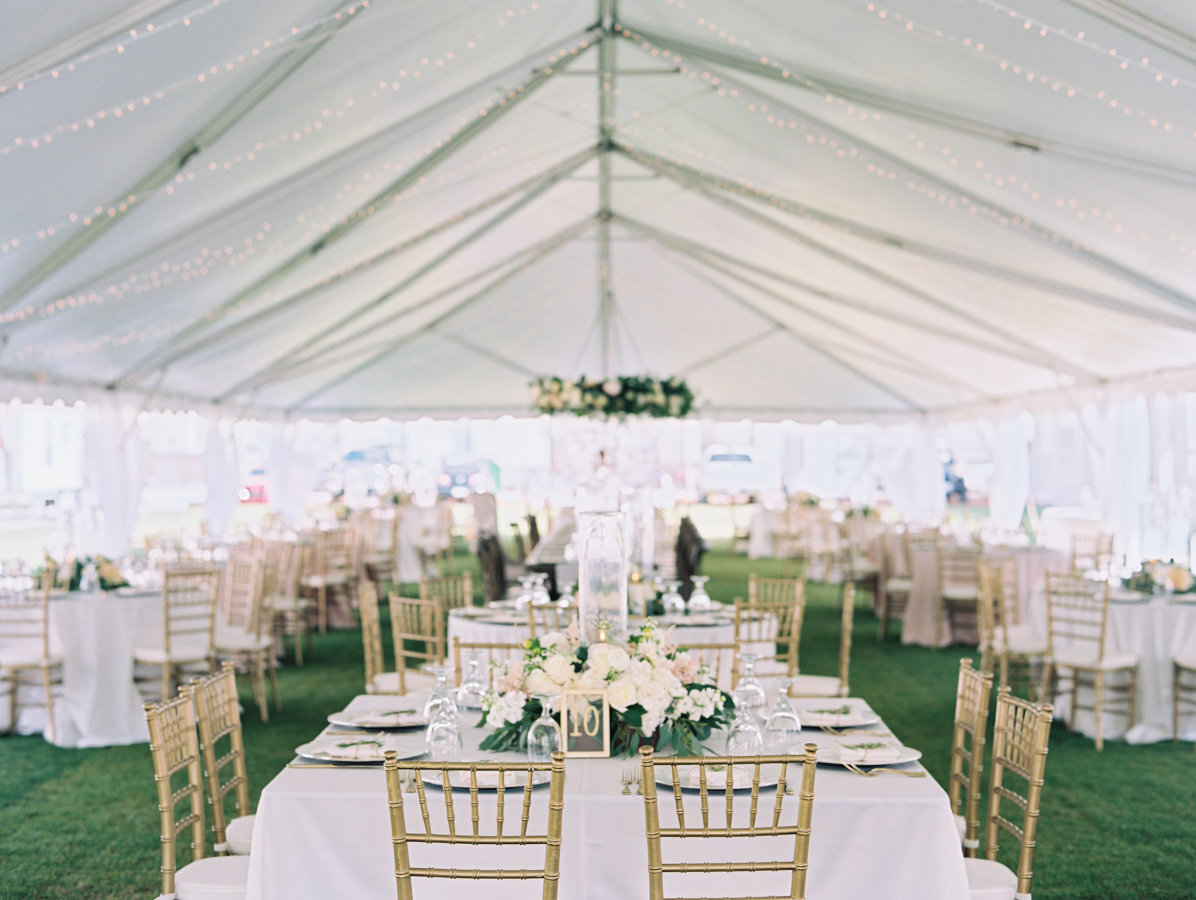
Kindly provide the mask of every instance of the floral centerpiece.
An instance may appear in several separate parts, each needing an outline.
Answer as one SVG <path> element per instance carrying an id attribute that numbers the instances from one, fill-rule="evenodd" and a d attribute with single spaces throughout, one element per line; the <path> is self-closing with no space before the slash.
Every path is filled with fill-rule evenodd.
<path id="1" fill-rule="evenodd" d="M 553 633 L 526 641 L 524 657 L 496 664 L 494 688 L 483 696 L 484 724 L 497 729 L 480 744 L 483 750 L 501 751 L 525 748 L 529 726 L 542 713 L 538 696 L 553 696 L 566 687 L 608 689 L 610 712 L 611 755 L 632 754 L 642 745 L 649 744 L 660 750 L 671 747 L 681 754 L 698 755 L 703 741 L 728 724 L 734 701 L 713 684 L 715 674 L 698 658 L 676 646 L 648 620 L 639 632 L 629 635 L 627 647 L 606 643 L 581 644 L 574 627 L 567 634 Z"/>
<path id="2" fill-rule="evenodd" d="M 584 376 L 571 380 L 553 376 L 541 376 L 530 383 L 532 405 L 540 412 L 550 414 L 567 413 L 582 416 L 615 416 L 640 415 L 661 418 L 686 416 L 693 408 L 694 394 L 685 381 L 675 377 L 661 380 L 648 376 L 621 376 L 604 379 L 589 379 Z"/>
<path id="3" fill-rule="evenodd" d="M 1123 585 L 1128 589 L 1144 593 L 1159 591 L 1171 593 L 1189 593 L 1196 592 L 1196 579 L 1188 567 L 1176 564 L 1173 560 L 1162 562 L 1158 560 L 1151 560 L 1143 563 L 1139 569 L 1123 580 Z"/>

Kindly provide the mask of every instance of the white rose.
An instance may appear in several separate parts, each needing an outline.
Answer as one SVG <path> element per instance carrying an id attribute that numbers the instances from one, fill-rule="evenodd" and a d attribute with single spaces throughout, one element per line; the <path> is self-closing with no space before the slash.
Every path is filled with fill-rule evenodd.
<path id="1" fill-rule="evenodd" d="M 637 700 L 637 690 L 635 684 L 628 678 L 624 677 L 617 680 L 609 685 L 609 697 L 610 707 L 622 713 Z"/>
<path id="2" fill-rule="evenodd" d="M 607 645 L 609 666 L 619 671 L 626 670 L 630 662 L 630 658 L 626 651 L 620 647 L 616 646 Z"/>
<path id="3" fill-rule="evenodd" d="M 525 676 L 524 688 L 528 694 L 554 694 L 559 692 L 559 685 L 553 682 L 547 674 L 541 669 L 534 669 Z"/>
<path id="4" fill-rule="evenodd" d="M 575 685 L 580 688 L 587 689 L 601 689 L 606 687 L 606 672 L 588 668 L 575 680 Z"/>
<path id="5" fill-rule="evenodd" d="M 677 697 L 684 696 L 685 690 L 679 679 L 669 671 L 661 666 L 653 670 L 652 677 L 652 683 L 671 697 Z"/>
<path id="6" fill-rule="evenodd" d="M 590 646 L 587 658 L 587 664 L 591 667 L 602 672 L 603 677 L 611 666 L 610 662 L 612 646 L 608 644 L 598 643 Z"/>
<path id="7" fill-rule="evenodd" d="M 627 672 L 627 676 L 638 689 L 651 683 L 653 667 L 649 662 L 637 659 L 630 661 Z"/>
<path id="8" fill-rule="evenodd" d="M 553 632 L 544 635 L 539 638 L 540 646 L 546 650 L 552 651 L 555 647 L 560 649 L 555 652 L 562 652 L 568 648 L 568 640 L 565 635 L 557 632 Z"/>
<path id="9" fill-rule="evenodd" d="M 573 678 L 574 672 L 571 660 L 567 657 L 560 655 L 554 655 L 544 662 L 544 671 L 557 685 L 567 685 Z"/>

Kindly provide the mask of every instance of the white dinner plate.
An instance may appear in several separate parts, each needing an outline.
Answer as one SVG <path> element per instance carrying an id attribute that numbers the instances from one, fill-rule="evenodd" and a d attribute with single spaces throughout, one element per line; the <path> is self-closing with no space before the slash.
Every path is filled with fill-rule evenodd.
<path id="1" fill-rule="evenodd" d="M 331 763 L 368 764 L 381 764 L 384 760 L 384 753 L 388 750 L 395 750 L 399 759 L 410 759 L 423 755 L 424 751 L 422 746 L 411 748 L 396 746 L 394 741 L 381 734 L 378 738 L 355 736 L 344 736 L 339 738 L 334 734 L 327 734 L 316 740 L 295 749 L 295 754 L 303 758 Z M 356 751 L 356 756 L 348 755 Z"/>
<path id="2" fill-rule="evenodd" d="M 838 701 L 834 698 L 791 698 L 791 703 L 798 715 L 803 727 L 830 728 L 851 728 L 871 725 L 881 721 L 879 716 L 863 702 Z"/>
<path id="3" fill-rule="evenodd" d="M 352 712 L 346 710 L 331 714 L 326 718 L 329 723 L 340 727 L 386 730 L 395 730 L 421 728 L 425 727 L 427 722 L 421 709 L 402 709 L 398 710 L 371 710 Z"/>
<path id="4" fill-rule="evenodd" d="M 700 792 L 699 767 L 695 766 L 678 767 L 678 774 L 682 791 Z M 754 765 L 734 765 L 734 791 L 751 790 Z M 707 792 L 725 792 L 725 769 L 717 770 L 712 767 L 707 767 Z M 760 789 L 775 787 L 779 782 L 780 767 L 775 765 L 766 765 L 761 768 L 760 781 Z M 672 766 L 658 764 L 655 768 L 657 785 L 673 790 Z M 789 767 L 789 782 L 794 782 L 793 773 L 801 770 L 800 765 Z"/>
<path id="5" fill-rule="evenodd" d="M 493 610 L 482 607 L 464 607 L 456 609 L 450 611 L 450 615 L 470 619 L 493 615 Z"/>
<path id="6" fill-rule="evenodd" d="M 517 790 L 522 791 L 526 783 L 527 771 L 508 770 L 502 773 L 506 791 Z M 478 791 L 497 791 L 499 771 L 477 771 Z M 453 788 L 468 790 L 470 786 L 470 771 L 453 771 L 449 773 L 450 783 Z M 428 785 L 443 788 L 443 771 L 431 769 L 420 770 L 422 779 Z M 551 779 L 551 772 L 533 772 L 533 786 L 537 787 L 549 783 Z"/>
<path id="7" fill-rule="evenodd" d="M 528 622 L 527 616 L 518 614 L 496 615 L 492 613 L 484 617 L 475 620 L 482 624 L 489 624 L 510 626 L 519 625 L 527 626 Z"/>
<path id="8" fill-rule="evenodd" d="M 852 761 L 845 762 L 839 758 L 839 744 L 819 747 L 817 758 L 818 764 L 845 765 L 851 765 L 869 768 L 880 766 L 900 765 L 919 760 L 923 752 L 914 748 L 903 746 L 899 747 L 899 755 L 897 759 Z"/>

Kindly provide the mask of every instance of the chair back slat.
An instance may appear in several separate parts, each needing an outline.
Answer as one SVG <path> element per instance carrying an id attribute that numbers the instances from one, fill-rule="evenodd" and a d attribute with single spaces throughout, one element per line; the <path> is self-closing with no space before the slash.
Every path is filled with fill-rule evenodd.
<path id="1" fill-rule="evenodd" d="M 752 580 L 749 581 L 749 598 L 746 603 L 737 597 L 734 604 L 734 636 L 742 651 L 746 651 L 749 644 L 762 644 L 772 648 L 772 652 L 764 651 L 760 653 L 761 673 L 768 673 L 771 668 L 792 676 L 798 672 L 798 652 L 805 605 L 804 584 L 803 579 L 778 579 L 787 583 L 779 599 L 751 599 Z M 772 580 L 755 579 L 757 598 L 772 596 L 764 582 Z"/>
<path id="2" fill-rule="evenodd" d="M 205 568 L 166 570 L 163 587 L 165 647 L 168 654 L 173 655 L 183 648 L 193 649 L 206 643 L 210 654 L 212 647 L 219 576 L 217 571 Z"/>
<path id="3" fill-rule="evenodd" d="M 49 638 L 49 613 L 50 579 L 43 579 L 44 586 L 40 588 L 33 585 L 0 589 L 0 644 L 36 646 L 43 660 L 50 657 Z"/>
<path id="4" fill-rule="evenodd" d="M 1053 653 L 1070 650 L 1088 655 L 1097 663 L 1103 658 L 1109 605 L 1109 586 L 1107 582 L 1097 582 L 1081 576 L 1047 573 L 1046 582 L 1049 639 Z"/>
<path id="5" fill-rule="evenodd" d="M 363 580 L 358 586 L 358 602 L 361 624 L 364 656 L 365 680 L 367 690 L 371 690 L 376 676 L 386 671 L 377 590 L 373 581 Z"/>
<path id="6" fill-rule="evenodd" d="M 227 795 L 234 794 L 234 815 L 244 816 L 250 813 L 250 804 L 243 738 L 234 668 L 231 662 L 225 662 L 220 672 L 203 679 L 196 680 L 181 689 L 194 705 L 205 778 L 207 783 L 214 841 L 217 852 L 225 852 L 227 822 L 229 818 L 225 805 Z M 220 742 L 227 739 L 226 749 L 220 749 Z"/>
<path id="7" fill-rule="evenodd" d="M 521 663 L 525 649 L 521 642 L 465 642 L 454 636 L 452 643 L 452 655 L 456 684 L 460 685 L 465 673 L 464 663 L 470 653 L 478 652 L 486 662 L 485 677 L 488 687 L 493 687 L 496 669 L 500 668 L 513 661 Z"/>
<path id="8" fill-rule="evenodd" d="M 948 790 L 952 813 L 965 816 L 965 832 L 963 840 L 965 855 L 974 856 L 979 846 L 979 812 L 982 793 L 983 755 L 992 682 L 992 673 L 974 670 L 970 659 L 964 658 L 960 662 L 952 740 Z"/>
<path id="9" fill-rule="evenodd" d="M 181 835 L 190 830 L 189 850 L 192 859 L 205 858 L 204 798 L 202 788 L 201 762 L 195 722 L 195 713 L 190 697 L 181 696 L 167 703 L 146 705 L 145 709 L 157 790 L 161 829 L 161 871 L 163 896 L 174 896 L 177 865 L 176 849 Z M 174 785 L 180 773 L 184 776 L 179 786 Z"/>
<path id="10" fill-rule="evenodd" d="M 445 611 L 473 605 L 472 575 L 467 572 L 460 575 L 423 579 L 419 583 L 420 599 L 434 601 L 440 604 Z"/>
<path id="11" fill-rule="evenodd" d="M 407 694 L 407 672 L 424 664 L 440 664 L 445 661 L 447 650 L 445 638 L 445 617 L 439 602 L 435 600 L 402 597 L 392 593 L 389 598 L 393 647 L 400 694 Z M 411 664 L 412 659 L 416 661 L 416 665 Z"/>
<path id="12" fill-rule="evenodd" d="M 769 871 L 790 873 L 790 900 L 804 900 L 811 829 L 817 745 L 807 744 L 804 756 L 715 757 L 656 757 L 649 746 L 640 749 L 648 854 L 650 900 L 665 900 L 664 875 L 694 873 L 755 873 Z M 781 860 L 674 862 L 664 860 L 662 843 L 666 840 L 697 838 L 751 839 L 765 836 L 794 838 L 793 857 Z M 676 812 L 676 827 L 663 827 L 657 785 L 670 785 Z M 788 821 L 783 813 L 792 768 L 801 767 L 796 813 Z M 697 787 L 701 825 L 686 822 L 684 790 Z M 772 803 L 760 804 L 761 786 L 765 771 L 775 767 L 778 776 Z M 736 798 L 734 772 L 751 767 L 751 796 Z M 722 794 L 722 824 L 712 824 L 710 798 Z M 736 818 L 736 805 L 742 810 L 740 822 Z M 666 767 L 667 772 L 658 776 L 657 767 Z"/>
<path id="13" fill-rule="evenodd" d="M 400 900 L 412 898 L 412 878 L 430 879 L 541 880 L 543 900 L 556 900 L 558 887 L 564 800 L 565 770 L 563 753 L 555 752 L 550 763 L 475 763 L 399 762 L 394 751 L 387 752 L 384 766 L 390 815 L 397 892 Z M 485 848 L 543 847 L 543 862 L 540 868 L 470 867 L 437 868 L 411 865 L 411 849 L 411 845 L 455 845 L 457 854 L 464 858 L 468 847 Z M 547 812 L 543 829 L 533 829 L 529 823 L 537 784 L 549 781 Z M 485 779 L 494 779 L 496 800 L 493 833 L 482 819 L 479 794 Z M 507 794 L 519 792 L 522 808 L 517 832 L 505 818 Z M 454 788 L 469 790 L 468 826 L 458 823 L 454 801 Z M 419 816 L 409 824 L 405 813 L 404 782 L 407 794 L 414 794 L 418 803 Z M 436 795 L 442 798 L 443 827 L 431 811 Z M 425 777 L 437 785 L 433 791 L 426 790 Z M 486 861 L 498 858 L 491 849 Z"/>

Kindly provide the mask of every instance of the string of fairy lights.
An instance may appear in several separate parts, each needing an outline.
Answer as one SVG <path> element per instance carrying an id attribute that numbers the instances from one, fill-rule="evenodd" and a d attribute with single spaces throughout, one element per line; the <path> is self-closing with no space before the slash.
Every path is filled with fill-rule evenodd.
<path id="1" fill-rule="evenodd" d="M 197 316 L 169 323 L 159 321 L 151 327 L 130 329 L 122 333 L 109 333 L 87 342 L 71 341 L 52 347 L 28 346 L 16 351 L 15 358 L 21 362 L 29 362 L 32 358 L 43 359 L 110 346 L 117 347 L 171 336 L 200 321 L 213 322 L 241 311 L 250 301 L 271 299 L 272 292 L 268 290 L 221 309 L 217 312 L 208 311 Z M 401 167 L 389 162 L 388 167 L 404 168 L 438 149 L 460 132 L 474 116 L 462 115 L 448 132 L 421 150 L 404 154 Z M 342 225 L 380 212 L 375 204 L 340 216 L 334 222 L 310 223 L 307 237 L 326 232 L 335 225 Z M 473 115 L 483 117 L 519 96 L 525 88 L 525 83 L 521 82 L 499 96 L 488 100 L 475 108 Z M 586 50 L 591 45 L 588 39 L 559 49 L 548 57 L 546 72 L 550 73 L 557 62 Z M 459 171 L 472 171 L 500 152 L 500 148 L 495 148 L 462 164 Z M 426 176 L 422 181 L 390 197 L 386 207 L 411 195 L 430 180 Z M 67 309 L 78 308 L 81 301 L 77 296 L 73 305 L 67 297 L 52 302 L 53 314 Z M 99 303 L 113 295 L 113 291 L 97 291 L 84 297 L 82 303 Z M 11 314 L 17 322 L 36 314 L 36 308 L 27 307 Z M 348 277 L 361 269 L 359 264 L 353 272 L 333 270 L 324 277 Z M 267 245 L 267 253 L 284 246 L 280 240 Z M 439 184 L 448 178 L 447 169 L 432 179 Z M 199 269 L 207 269 L 190 277 L 201 277 L 213 269 L 200 264 Z M 242 251 L 233 258 L 242 261 L 253 253 Z M 372 180 L 371 173 L 365 173 L 358 185 Z M 336 196 L 343 197 L 352 186 L 348 186 Z M 142 288 L 142 292 L 155 289 L 151 279 L 150 288 Z M 160 286 L 165 286 L 164 279 L 159 277 Z"/>
<path id="2" fill-rule="evenodd" d="M 353 120 L 379 115 L 373 103 L 399 93 L 407 79 L 435 78 L 450 70 L 452 62 L 466 53 L 478 50 L 496 33 L 482 29 L 466 39 L 462 49 L 443 49 L 439 52 L 425 53 L 408 63 L 397 63 L 391 77 L 380 80 L 364 94 L 347 95 L 335 105 L 324 105 L 314 117 L 269 139 L 259 140 L 226 157 L 178 173 L 160 192 L 167 197 L 174 197 L 183 186 L 231 171 L 244 164 L 268 162 L 269 153 L 319 134 L 334 123 L 348 126 Z M 0 241 L 0 253 L 7 253 L 34 239 L 43 241 L 80 222 L 85 227 L 101 216 L 113 217 L 141 199 L 131 193 L 123 203 L 108 208 L 97 206 L 72 212 L 52 224 L 45 224 Z M 523 7 L 508 10 L 501 22 L 527 17 L 542 9 L 537 1 Z M 321 23 L 317 22 L 304 26 L 292 26 L 291 31 L 309 32 Z M 262 41 L 263 47 L 279 49 L 281 39 Z M 121 110 L 137 103 L 114 107 L 113 115 L 119 117 Z M 194 78 L 188 77 L 178 83 L 187 86 L 195 84 Z M 77 132 L 78 122 L 65 127 Z M 347 15 L 353 14 L 359 7 L 348 7 Z M 0 147 L 0 155 L 14 146 Z M 237 60 L 246 60 L 245 54 L 239 54 Z M 92 126 L 97 120 L 93 117 L 87 120 Z M 365 2 L 359 5 L 364 10 L 370 6 Z M 221 66 L 212 66 L 213 71 L 221 71 Z M 154 94 L 166 94 L 164 88 Z M 371 28 L 378 21 L 371 18 Z"/>

